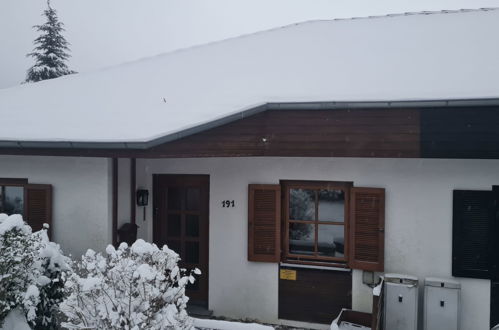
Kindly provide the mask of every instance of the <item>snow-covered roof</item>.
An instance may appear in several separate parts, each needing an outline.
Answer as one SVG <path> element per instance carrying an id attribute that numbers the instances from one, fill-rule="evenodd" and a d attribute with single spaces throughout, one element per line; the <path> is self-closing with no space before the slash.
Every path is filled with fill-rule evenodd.
<path id="1" fill-rule="evenodd" d="M 86 73 L 0 90 L 0 114 L 3 119 L 0 131 L 0 146 L 30 145 L 20 141 L 67 142 L 68 146 L 78 142 L 146 143 L 159 138 L 180 136 L 190 129 L 202 129 L 208 123 L 222 123 L 224 118 L 236 118 L 246 111 L 266 103 L 320 102 L 354 102 L 477 99 L 499 98 L 499 43 L 496 38 L 499 27 L 499 9 L 494 9 L 429 12 L 363 18 L 305 22 L 172 52 L 90 73 Z"/>

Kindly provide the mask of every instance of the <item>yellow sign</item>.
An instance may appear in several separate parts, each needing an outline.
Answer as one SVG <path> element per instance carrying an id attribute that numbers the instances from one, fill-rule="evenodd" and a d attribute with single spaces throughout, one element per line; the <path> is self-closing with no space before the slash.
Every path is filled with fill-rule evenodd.
<path id="1" fill-rule="evenodd" d="M 285 269 L 281 269 L 280 272 L 280 279 L 287 280 L 291 280 L 296 281 L 296 270 Z"/>

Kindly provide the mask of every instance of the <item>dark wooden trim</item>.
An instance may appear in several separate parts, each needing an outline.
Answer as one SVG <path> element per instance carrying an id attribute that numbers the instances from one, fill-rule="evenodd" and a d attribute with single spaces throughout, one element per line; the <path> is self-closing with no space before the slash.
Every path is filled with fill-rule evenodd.
<path id="1" fill-rule="evenodd" d="M 351 308 L 352 300 L 352 271 L 321 269 L 301 268 L 289 266 L 280 266 L 279 271 L 285 269 L 296 271 L 296 280 L 281 279 L 279 275 L 278 288 L 278 318 L 282 319 L 325 324 L 330 324 L 339 314 L 343 308 Z"/>
<path id="2" fill-rule="evenodd" d="M 349 225 L 350 232 L 349 243 L 350 247 L 349 251 L 348 264 L 350 268 L 371 271 L 384 272 L 385 217 L 385 188 L 356 187 L 352 187 L 350 191 L 350 196 Z M 375 195 L 379 202 L 379 206 L 378 213 L 367 216 L 364 214 L 361 221 L 357 222 L 358 213 L 366 210 L 365 206 L 358 210 L 356 202 L 361 194 Z M 359 260 L 357 257 L 357 252 L 359 248 L 368 244 L 372 244 L 371 249 L 377 248 L 378 252 L 378 258 L 376 261 L 370 260 Z M 359 232 L 366 234 L 366 230 L 376 238 L 371 238 L 367 241 L 365 240 L 359 243 L 360 238 Z M 376 221 L 377 229 L 376 227 L 374 234 L 367 224 L 372 225 L 372 221 Z M 368 213 L 374 213 L 374 209 L 371 206 Z M 356 227 L 361 227 L 359 231 Z"/>
<path id="3" fill-rule="evenodd" d="M 456 277 L 461 277 L 485 279 L 491 279 L 494 272 L 490 258 L 494 255 L 494 243 L 495 239 L 489 239 L 496 236 L 493 230 L 494 226 L 494 198 L 493 191 L 479 190 L 453 190 L 453 197 L 452 242 L 452 275 Z"/>
<path id="4" fill-rule="evenodd" d="M 113 245 L 117 245 L 118 215 L 118 158 L 112 158 L 112 241 Z"/>
<path id="5" fill-rule="evenodd" d="M 339 263 L 347 263 L 348 259 L 349 245 L 349 218 L 350 214 L 349 209 L 350 190 L 353 186 L 353 182 L 345 181 L 316 181 L 294 180 L 281 180 L 283 202 L 284 206 L 282 207 L 283 229 L 282 257 L 284 262 L 321 265 L 335 266 Z M 318 221 L 318 196 L 316 192 L 315 200 L 315 219 L 306 221 L 294 220 L 289 220 L 289 190 L 294 188 L 315 190 L 322 189 L 335 189 L 344 191 L 345 198 L 344 223 Z M 289 248 L 289 223 L 304 223 L 313 224 L 315 229 L 314 238 L 315 238 L 314 247 L 314 253 L 317 254 L 318 250 L 317 244 L 318 240 L 318 228 L 319 224 L 344 226 L 344 257 L 333 257 L 314 255 L 301 255 L 290 253 Z"/>
<path id="6" fill-rule="evenodd" d="M 498 324 L 499 324 L 499 282 L 492 280 L 490 284 L 491 285 L 490 292 L 490 327 L 491 329 Z"/>
<path id="7" fill-rule="evenodd" d="M 336 189 L 334 188 L 343 189 L 347 189 L 353 186 L 353 181 L 332 181 L 310 180 L 280 180 L 280 183 L 290 188 L 316 189 Z"/>
<path id="8" fill-rule="evenodd" d="M 7 186 L 11 186 L 13 185 L 18 186 L 22 186 L 28 184 L 28 179 L 26 178 L 0 178 L 0 186 L 4 185 Z"/>
<path id="9" fill-rule="evenodd" d="M 282 263 L 290 264 L 303 265 L 310 266 L 325 267 L 340 268 L 349 269 L 346 263 L 323 262 L 318 262 L 310 260 L 297 260 L 289 259 Z"/>
<path id="10" fill-rule="evenodd" d="M 433 108 L 420 109 L 420 118 L 421 132 L 420 136 L 421 144 L 421 158 L 450 158 L 473 159 L 499 159 L 499 153 L 499 107 L 494 106 L 492 107 Z"/>
<path id="11" fill-rule="evenodd" d="M 281 186 L 278 184 L 248 184 L 248 191 L 248 260 L 258 262 L 279 262 L 281 257 Z M 272 235 L 274 236 L 273 244 L 274 254 L 258 252 L 255 251 L 256 241 L 262 238 L 262 229 L 261 218 L 262 208 L 259 207 L 259 202 L 255 202 L 255 195 L 262 191 L 272 192 L 274 200 L 272 213 L 268 208 L 262 213 L 266 213 L 266 217 L 272 218 L 273 222 L 272 229 L 268 228 L 265 230 L 265 234 Z M 265 242 L 266 247 L 270 248 L 270 242 Z M 269 204 L 264 207 L 266 208 L 273 202 L 269 201 L 265 201 Z"/>
<path id="12" fill-rule="evenodd" d="M 38 149 L 0 148 L 0 154 L 49 154 L 67 156 L 117 157 L 122 158 L 171 158 L 200 157 L 243 157 L 247 156 L 306 157 L 420 157 L 419 120 L 419 109 L 336 109 L 334 110 L 270 110 L 169 142 L 147 149 Z"/>
<path id="13" fill-rule="evenodd" d="M 496 128 L 499 124 L 499 106 L 468 106 L 470 107 L 420 108 L 399 108 L 307 110 L 269 110 L 191 135 L 146 149 L 87 149 L 65 148 L 0 148 L 0 154 L 11 155 L 39 155 L 93 157 L 144 158 L 245 157 L 271 156 L 276 157 L 364 157 L 387 158 L 436 158 L 459 159 L 499 159 L 499 133 Z"/>
<path id="14" fill-rule="evenodd" d="M 135 198 L 136 190 L 136 159 L 134 158 L 130 158 L 130 209 L 131 223 L 135 224 L 136 222 L 136 202 Z"/>
<path id="15" fill-rule="evenodd" d="M 165 228 L 164 223 L 168 218 L 168 214 L 173 214 L 168 208 L 168 198 L 169 188 L 174 187 L 180 187 L 184 192 L 187 187 L 197 187 L 201 189 L 200 201 L 201 205 L 198 211 L 186 211 L 185 199 L 181 201 L 182 205 L 179 213 L 184 215 L 193 214 L 197 214 L 200 218 L 199 239 L 200 249 L 199 264 L 190 264 L 183 261 L 180 262 L 180 267 L 190 269 L 194 266 L 198 268 L 202 271 L 202 279 L 198 278 L 199 284 L 199 290 L 192 290 L 186 289 L 186 293 L 190 297 L 189 304 L 201 305 L 208 308 L 209 300 L 209 243 L 210 231 L 209 220 L 210 214 L 209 210 L 210 206 L 210 176 L 202 174 L 153 174 L 153 206 L 154 210 L 153 217 L 153 242 L 159 246 L 168 245 L 174 241 L 181 242 L 188 242 L 197 241 L 185 235 L 185 227 L 182 225 L 181 235 L 173 239 L 169 236 L 167 222 Z M 185 260 L 185 248 L 181 245 L 179 251 L 175 251 Z"/>
<path id="16" fill-rule="evenodd" d="M 52 232 L 52 216 L 53 212 L 52 207 L 52 185 L 48 184 L 26 184 L 24 187 L 24 219 L 32 228 L 34 232 L 42 229 L 44 223 L 48 224 L 49 226 L 47 233 L 50 239 Z"/>

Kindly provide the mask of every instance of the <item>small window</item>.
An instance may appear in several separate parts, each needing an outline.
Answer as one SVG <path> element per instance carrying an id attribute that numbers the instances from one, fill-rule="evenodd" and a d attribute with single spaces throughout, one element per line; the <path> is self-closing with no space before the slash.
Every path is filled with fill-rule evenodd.
<path id="1" fill-rule="evenodd" d="M 348 215 L 348 199 L 351 183 L 333 182 L 302 182 L 284 181 L 284 203 L 283 216 L 285 233 L 283 250 L 287 260 L 333 261 L 346 262 L 347 258 L 346 252 L 347 238 L 346 216 Z"/>
<path id="2" fill-rule="evenodd" d="M 248 204 L 248 260 L 263 262 L 283 262 L 328 266 L 347 267 L 364 270 L 382 272 L 384 268 L 384 233 L 385 189 L 370 187 L 353 187 L 352 182 L 288 181 L 281 181 L 281 185 L 271 184 L 250 184 Z"/>
<path id="3" fill-rule="evenodd" d="M 24 186 L 20 186 L 0 185 L 0 213 L 4 213 L 9 215 L 14 214 L 24 214 Z"/>
<path id="4" fill-rule="evenodd" d="M 9 215 L 16 214 L 21 214 L 23 218 L 31 227 L 33 231 L 37 231 L 43 228 L 43 224 L 51 224 L 52 210 L 52 186 L 44 184 L 29 184 L 27 179 L 0 178 L 0 213 L 4 213 Z M 50 236 L 50 228 L 49 233 Z"/>

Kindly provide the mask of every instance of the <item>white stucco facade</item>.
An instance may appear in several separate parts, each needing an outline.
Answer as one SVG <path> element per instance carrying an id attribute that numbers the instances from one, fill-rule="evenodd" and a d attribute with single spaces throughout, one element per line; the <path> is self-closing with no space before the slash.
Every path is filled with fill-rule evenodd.
<path id="1" fill-rule="evenodd" d="M 446 160 L 342 158 L 268 158 L 147 159 L 137 159 L 137 186 L 152 191 L 152 174 L 210 174 L 209 308 L 216 314 L 232 317 L 254 318 L 269 322 L 278 322 L 278 264 L 269 263 L 247 262 L 247 188 L 250 183 L 273 184 L 285 179 L 308 180 L 353 181 L 355 186 L 386 188 L 385 271 L 411 274 L 419 277 L 421 288 L 425 276 L 451 277 L 452 237 L 452 189 L 479 189 L 490 190 L 492 185 L 499 183 L 499 160 Z M 458 278 L 462 285 L 462 300 L 461 329 L 487 330 L 489 325 L 490 301 L 490 281 Z M 370 312 L 372 295 L 370 288 L 362 284 L 362 272 L 354 269 L 352 291 L 353 309 Z M 142 216 L 143 208 L 137 207 L 137 223 L 139 227 L 139 237 L 152 241 L 152 202 L 146 209 L 146 222 Z M 235 200 L 236 208 L 222 208 L 221 201 L 227 199 Z"/>
<path id="2" fill-rule="evenodd" d="M 111 241 L 111 161 L 106 158 L 20 156 L 0 156 L 0 178 L 27 178 L 32 184 L 51 184 L 53 188 L 52 225 L 53 240 L 60 244 L 65 253 L 78 257 L 89 248 L 103 250 Z"/>
<path id="3" fill-rule="evenodd" d="M 152 174 L 210 174 L 209 307 L 217 315 L 239 318 L 250 318 L 279 323 L 278 316 L 278 263 L 247 262 L 247 189 L 249 183 L 274 184 L 282 180 L 308 180 L 353 181 L 355 186 L 386 188 L 385 271 L 411 274 L 419 277 L 421 287 L 426 276 L 451 277 L 452 253 L 452 189 L 477 189 L 490 190 L 493 184 L 499 184 L 499 160 L 447 160 L 344 158 L 256 158 L 152 159 L 137 159 L 137 188 L 146 188 L 152 193 Z M 13 156 L 0 156 L 0 178 L 27 178 L 30 183 L 49 184 L 53 185 L 53 237 L 68 254 L 79 255 L 89 248 L 101 250 L 111 242 L 112 195 L 110 159 L 101 158 Z M 461 329 L 487 330 L 489 325 L 490 301 L 490 281 L 458 278 L 462 285 L 462 298 Z M 119 160 L 118 224 L 129 221 L 130 201 L 129 160 Z M 352 301 L 354 310 L 371 312 L 371 289 L 362 283 L 362 272 L 354 269 L 352 279 Z M 143 207 L 136 207 L 139 237 L 152 241 L 152 195 L 144 217 Z M 223 208 L 221 202 L 228 199 L 235 201 L 235 208 Z M 420 305 L 422 309 L 422 290 Z"/>

